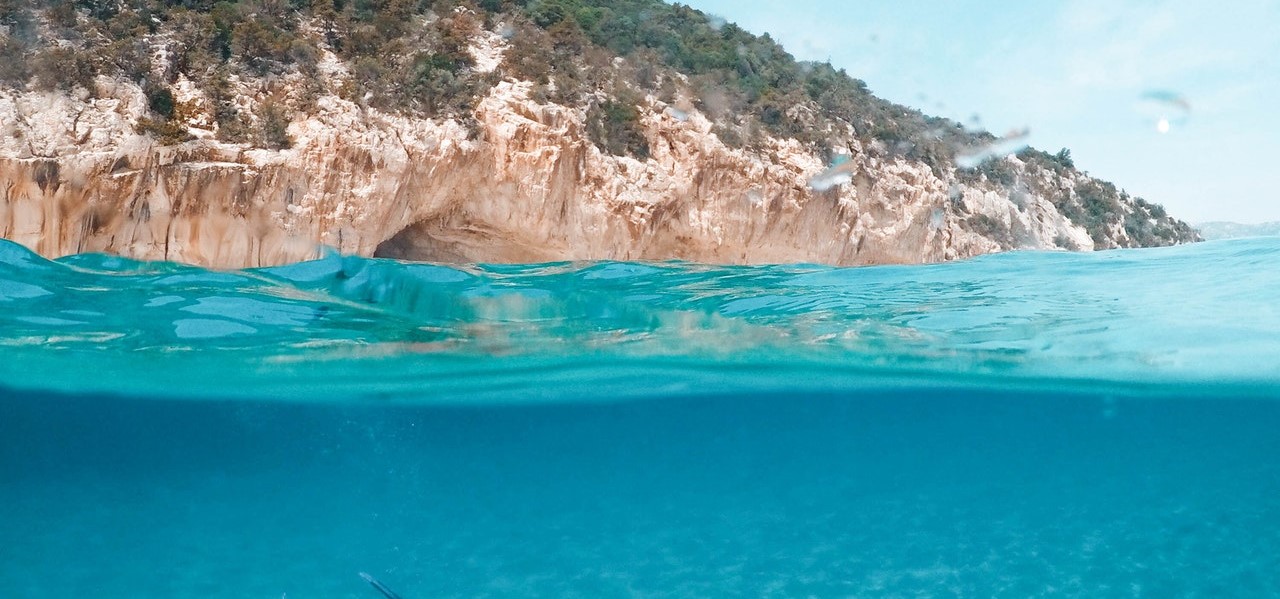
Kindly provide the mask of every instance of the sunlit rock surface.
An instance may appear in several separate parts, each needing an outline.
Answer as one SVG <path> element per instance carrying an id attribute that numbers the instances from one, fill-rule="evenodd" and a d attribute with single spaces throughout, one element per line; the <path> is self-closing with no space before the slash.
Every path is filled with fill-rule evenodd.
<path id="1" fill-rule="evenodd" d="M 277 151 L 217 142 L 197 115 L 189 124 L 197 140 L 168 147 L 135 132 L 136 119 L 146 114 L 146 99 L 136 86 L 100 77 L 95 95 L 0 92 L 0 234 L 48 256 L 100 251 L 153 260 L 173 260 L 217 267 L 247 267 L 285 263 L 315 256 L 321 244 L 356 254 L 439 261 L 526 262 L 561 260 L 685 260 L 725 263 L 810 262 L 836 264 L 915 263 L 948 260 L 1012 248 L 1092 249 L 1097 241 L 1058 211 L 1051 199 L 1026 189 L 1058 187 L 1070 195 L 1070 181 L 1042 181 L 1021 191 L 986 183 L 967 185 L 944 179 L 923 163 L 880 158 L 855 146 L 848 183 L 816 192 L 807 183 L 828 165 L 793 140 L 766 139 L 762 150 L 732 149 L 721 142 L 701 113 L 676 110 L 651 98 L 640 108 L 651 157 L 644 161 L 602 153 L 585 135 L 584 109 L 532 101 L 529 82 L 501 81 L 477 104 L 474 123 L 409 118 L 382 112 L 332 95 L 321 96 L 310 113 L 296 115 L 289 127 L 293 148 Z M 1039 175 L 1009 156 L 1012 166 L 1031 179 Z M 1117 226 L 1108 242 L 1123 245 L 1126 233 Z M 245 86 L 244 103 L 263 101 Z"/>

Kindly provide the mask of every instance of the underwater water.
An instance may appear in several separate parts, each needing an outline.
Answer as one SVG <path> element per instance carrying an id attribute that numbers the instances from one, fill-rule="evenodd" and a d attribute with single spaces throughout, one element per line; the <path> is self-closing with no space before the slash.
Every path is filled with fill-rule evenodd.
<path id="1" fill-rule="evenodd" d="M 380 598 L 358 573 L 368 572 L 404 597 L 1267 596 L 1280 589 L 1280 237 L 1089 254 L 1018 252 L 941 265 L 841 269 L 810 265 L 730 267 L 675 263 L 580 263 L 451 267 L 336 256 L 285 267 L 229 272 L 87 254 L 49 262 L 12 243 L 0 242 L 0 597 Z"/>

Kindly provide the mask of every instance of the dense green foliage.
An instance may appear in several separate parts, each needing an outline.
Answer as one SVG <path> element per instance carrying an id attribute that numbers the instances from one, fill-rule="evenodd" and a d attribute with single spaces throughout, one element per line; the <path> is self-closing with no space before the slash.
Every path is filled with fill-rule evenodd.
<path id="1" fill-rule="evenodd" d="M 1053 154 L 1027 148 L 1017 156 L 1030 167 L 1047 175 L 1051 184 L 1046 187 L 1033 182 L 1025 183 L 1044 197 L 1052 198 L 1055 207 L 1071 221 L 1085 227 L 1098 248 L 1114 247 L 1109 239 L 1121 230 L 1129 239 L 1129 245 L 1143 247 L 1168 244 L 1173 241 L 1190 241 L 1198 238 L 1194 230 L 1184 222 L 1171 218 L 1162 207 L 1132 196 L 1108 182 L 1090 178 L 1071 178 L 1078 173 L 1067 148 Z M 1061 193 L 1060 187 L 1064 181 L 1072 181 L 1069 193 Z"/>
<path id="2" fill-rule="evenodd" d="M 941 173 L 950 167 L 955 146 L 980 144 L 991 136 L 969 134 L 955 122 L 931 117 L 873 96 L 864 83 L 825 63 L 800 63 L 767 35 L 756 36 L 732 24 L 721 23 L 692 8 L 651 0 L 536 0 L 520 3 L 534 23 L 551 31 L 558 28 L 621 56 L 635 56 L 640 65 L 655 63 L 688 77 L 697 106 L 736 138 L 750 142 L 761 131 L 802 140 L 823 154 L 846 145 L 851 126 L 853 137 L 888 154 L 924 161 Z M 672 90 L 659 87 L 653 90 L 666 101 Z M 650 83 L 640 76 L 635 83 Z"/>
<path id="3" fill-rule="evenodd" d="M 608 100 L 589 109 L 587 116 L 587 129 L 589 137 L 600 147 L 606 151 L 616 155 L 630 155 L 643 159 L 649 156 L 648 142 L 637 126 L 639 114 L 634 103 L 623 101 Z"/>
<path id="4" fill-rule="evenodd" d="M 588 137 L 605 152 L 645 159 L 650 147 L 639 124 L 647 95 L 671 105 L 693 105 L 713 121 L 712 131 L 729 146 L 761 149 L 766 134 L 797 139 L 824 157 L 860 152 L 922 161 L 941 178 L 1008 189 L 1030 186 L 1054 198 L 1058 208 L 1101 240 L 1120 228 L 1140 243 L 1193 238 L 1194 233 L 1153 206 L 1097 181 L 1061 189 L 1022 179 L 1024 168 L 1005 160 L 990 160 L 973 169 L 956 169 L 956 150 L 991 143 L 995 137 L 875 97 L 863 82 L 828 64 L 798 62 L 767 35 L 758 36 L 686 6 L 655 0 L 0 0 L 0 85 L 47 90 L 93 89 L 98 74 L 135 80 L 145 90 L 150 114 L 138 123 L 139 130 L 170 144 L 190 139 L 182 121 L 192 113 L 169 89 L 183 75 L 205 94 L 221 139 L 272 148 L 289 148 L 288 124 L 293 114 L 307 112 L 321 95 L 334 94 L 378 109 L 428 117 L 449 116 L 469 123 L 476 103 L 499 79 L 532 80 L 534 99 L 584 108 Z M 501 32 L 508 44 L 497 72 L 479 72 L 468 46 L 485 30 Z M 1057 180 L 1073 179 L 1076 170 L 1068 150 L 1052 154 L 1029 149 L 1019 154 L 1021 161 Z M 350 76 L 340 78 L 321 76 L 325 52 L 333 52 Z M 1011 233 L 975 216 L 969 224 L 1012 244 Z M 257 97 L 250 110 L 236 100 L 248 88 Z"/>
<path id="5" fill-rule="evenodd" d="M 168 84 L 181 72 L 215 98 L 230 77 L 271 79 L 294 71 L 313 78 L 323 44 L 351 66 L 353 83 L 340 92 L 378 107 L 426 115 L 463 115 L 498 77 L 513 76 L 540 82 L 539 97 L 574 105 L 586 103 L 598 114 L 596 132 L 613 129 L 609 151 L 642 152 L 644 146 L 627 133 L 628 109 L 602 105 L 622 93 L 635 98 L 650 93 L 670 102 L 678 93 L 693 99 L 731 143 L 752 144 L 764 132 L 800 139 L 823 153 L 838 152 L 852 135 L 875 150 L 922 160 L 942 171 L 950 166 L 951 146 L 980 140 L 957 125 L 875 98 L 863 83 L 826 64 L 799 63 L 767 35 L 757 36 L 688 7 L 651 0 L 420 0 L 244 0 L 236 2 L 199 0 L 0 0 L 0 22 L 9 32 L 0 39 L 0 81 L 46 89 L 92 88 L 93 77 L 100 73 L 128 77 L 141 83 Z M 479 30 L 500 22 L 510 28 L 510 48 L 499 74 L 475 74 L 467 43 Z M 216 118 L 232 140 L 253 141 L 236 109 L 226 108 Z M 169 64 L 162 81 L 154 82 L 150 44 L 168 39 Z M 48 43 L 51 38 L 74 40 L 79 44 Z M 623 66 L 613 64 L 615 55 L 630 58 Z M 155 119 L 163 122 L 172 115 L 156 113 Z"/>
<path id="6" fill-rule="evenodd" d="M 174 119 L 181 109 L 162 91 L 181 74 L 192 80 L 210 100 L 221 138 L 279 148 L 291 144 L 283 132 L 290 109 L 300 109 L 323 92 L 336 92 L 384 108 L 429 115 L 464 112 L 488 83 L 468 72 L 472 59 L 465 45 L 482 24 L 469 12 L 452 12 L 454 2 L 417 3 L 400 0 L 247 0 L 238 2 L 197 0 L 0 0 L 0 83 L 45 90 L 82 88 L 94 92 L 94 78 L 100 74 L 132 79 L 146 89 L 152 114 L 138 126 L 168 142 L 184 139 Z M 339 90 L 313 89 L 288 105 L 268 99 L 255 114 L 245 114 L 234 104 L 235 82 L 256 81 L 272 99 L 285 87 L 281 78 L 296 73 L 311 86 L 320 86 L 317 68 L 323 48 L 331 49 L 352 68 L 352 84 Z M 153 63 L 157 47 L 163 47 L 168 63 L 162 67 Z M 427 19 L 434 8 L 448 17 Z"/>

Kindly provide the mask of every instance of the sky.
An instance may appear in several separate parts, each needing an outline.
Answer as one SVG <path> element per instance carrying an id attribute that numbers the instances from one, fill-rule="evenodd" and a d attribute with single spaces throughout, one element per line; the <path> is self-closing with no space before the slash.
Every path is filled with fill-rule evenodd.
<path id="1" fill-rule="evenodd" d="M 986 0 L 840 0 L 679 0 L 758 34 L 767 32 L 800 60 L 827 61 L 863 81 L 880 97 L 999 134 L 1026 126 L 1033 146 L 1051 152 L 1068 147 L 1077 166 L 1135 195 L 1165 206 L 1172 215 L 1192 223 L 1221 220 L 1250 223 L 1280 220 L 1280 0 L 1236 0 L 1226 3 L 1197 0 Z"/>

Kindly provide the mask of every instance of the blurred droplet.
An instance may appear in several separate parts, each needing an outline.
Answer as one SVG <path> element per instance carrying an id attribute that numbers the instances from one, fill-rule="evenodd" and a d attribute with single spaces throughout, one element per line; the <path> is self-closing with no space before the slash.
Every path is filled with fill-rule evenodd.
<path id="1" fill-rule="evenodd" d="M 957 166 L 964 168 L 974 168 L 993 158 L 1001 158 L 1017 152 L 1027 147 L 1030 131 L 1027 127 L 1019 130 L 1012 130 L 1004 136 L 987 143 L 962 149 L 957 153 L 955 158 Z"/>
<path id="2" fill-rule="evenodd" d="M 813 191 L 822 192 L 851 181 L 855 167 L 849 156 L 841 155 L 832 160 L 832 166 L 810 179 L 809 186 Z"/>
<path id="3" fill-rule="evenodd" d="M 1189 118 L 1191 111 L 1191 104 L 1186 98 L 1177 93 L 1165 90 L 1150 90 L 1141 95 L 1137 105 L 1137 109 L 1144 119 L 1160 133 L 1167 133 L 1175 127 L 1184 125 Z"/>
<path id="4" fill-rule="evenodd" d="M 1107 420 L 1115 419 L 1117 412 L 1117 405 L 1116 398 L 1112 396 L 1107 396 L 1103 398 L 1103 404 L 1102 417 Z"/>
<path id="5" fill-rule="evenodd" d="M 710 118 L 714 120 L 730 114 L 730 102 L 725 90 L 717 86 L 714 86 L 701 89 L 701 94 L 696 100 L 700 109 Z"/>
<path id="6" fill-rule="evenodd" d="M 696 109 L 694 103 L 687 97 L 683 95 L 678 95 L 672 103 L 666 110 L 666 113 L 675 119 L 681 122 L 687 122 L 691 115 Z"/>
<path id="7" fill-rule="evenodd" d="M 1191 109 L 1189 101 L 1184 97 L 1174 92 L 1159 90 L 1154 90 L 1143 93 L 1142 99 L 1154 102 L 1177 109 L 1185 113 L 1189 113 Z"/>
<path id="8" fill-rule="evenodd" d="M 936 208 L 930 213 L 929 227 L 934 231 L 942 229 L 945 222 L 945 212 L 940 208 Z"/>

